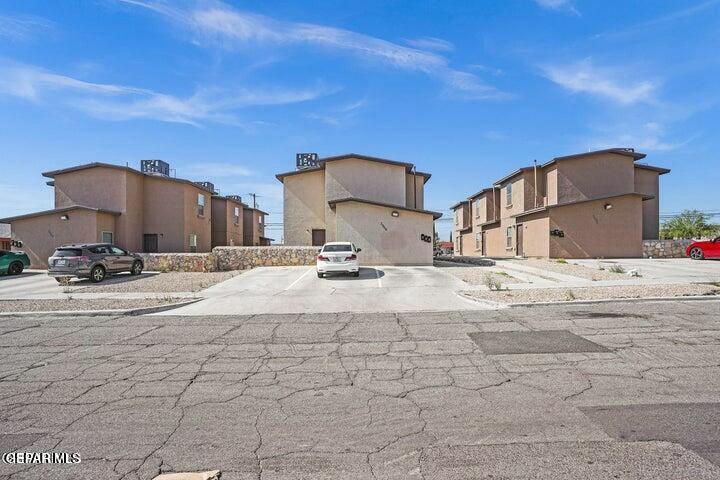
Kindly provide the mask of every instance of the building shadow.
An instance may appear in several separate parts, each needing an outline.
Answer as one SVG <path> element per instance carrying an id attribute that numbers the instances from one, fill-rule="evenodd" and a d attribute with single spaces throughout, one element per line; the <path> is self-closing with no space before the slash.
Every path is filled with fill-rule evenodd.
<path id="1" fill-rule="evenodd" d="M 142 273 L 139 275 L 132 275 L 129 273 L 110 274 L 99 284 L 92 284 L 89 279 L 85 278 L 79 279 L 75 279 L 72 283 L 73 286 L 77 285 L 81 286 L 92 285 L 108 285 L 119 284 L 141 280 L 141 279 L 153 277 L 159 275 L 159 272 L 147 273 Z"/>
<path id="2" fill-rule="evenodd" d="M 0 281 L 6 280 L 10 280 L 15 279 L 24 278 L 37 275 L 43 274 L 46 272 L 31 272 L 25 271 L 18 275 L 12 275 L 4 274 L 0 275 Z"/>
<path id="3" fill-rule="evenodd" d="M 385 276 L 385 272 L 381 269 L 370 267 L 360 267 L 359 273 L 359 277 L 354 277 L 347 273 L 341 272 L 336 272 L 326 273 L 324 278 L 328 280 L 339 281 L 350 281 L 360 279 L 374 279 L 381 278 Z"/>

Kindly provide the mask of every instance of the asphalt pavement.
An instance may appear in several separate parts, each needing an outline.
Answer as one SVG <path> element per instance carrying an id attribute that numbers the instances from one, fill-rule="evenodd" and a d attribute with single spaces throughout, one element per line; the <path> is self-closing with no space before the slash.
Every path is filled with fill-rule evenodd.
<path id="1" fill-rule="evenodd" d="M 214 316 L 63 317 L 20 317 L 0 319 L 0 452 L 77 452 L 83 461 L 76 464 L 0 464 L 0 479 L 151 479 L 160 472 L 222 469 L 224 480 L 253 479 L 607 479 L 719 479 L 718 424 L 720 409 L 720 301 L 674 301 L 437 312 L 279 314 Z M 543 332 L 539 337 L 501 336 L 501 332 Z"/>

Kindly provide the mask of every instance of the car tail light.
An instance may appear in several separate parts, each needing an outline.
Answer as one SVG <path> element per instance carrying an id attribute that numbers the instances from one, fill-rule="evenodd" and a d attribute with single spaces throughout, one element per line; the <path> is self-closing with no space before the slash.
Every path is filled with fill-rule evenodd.
<path id="1" fill-rule="evenodd" d="M 317 259 L 321 261 L 329 261 L 329 258 L 325 256 L 321 255 L 318 255 Z"/>
<path id="2" fill-rule="evenodd" d="M 357 259 L 357 255 L 355 254 L 351 254 L 351 255 L 346 257 L 345 259 L 346 261 L 351 260 L 355 260 Z"/>

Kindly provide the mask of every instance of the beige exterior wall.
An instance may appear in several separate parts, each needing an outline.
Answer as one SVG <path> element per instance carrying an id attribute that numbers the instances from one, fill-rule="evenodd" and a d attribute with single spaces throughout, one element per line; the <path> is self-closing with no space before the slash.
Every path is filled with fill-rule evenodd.
<path id="1" fill-rule="evenodd" d="M 424 209 L 424 184 L 425 178 L 422 176 L 407 173 L 406 176 L 406 197 L 405 206 L 409 208 Z"/>
<path id="2" fill-rule="evenodd" d="M 474 233 L 471 231 L 461 235 L 461 255 L 466 256 L 474 256 L 478 255 L 475 248 L 475 242 Z"/>
<path id="3" fill-rule="evenodd" d="M 558 203 L 558 172 L 557 163 L 544 169 L 545 193 L 545 205 L 553 205 Z"/>
<path id="4" fill-rule="evenodd" d="M 433 231 L 433 220 L 431 214 L 401 210 L 399 217 L 392 217 L 393 208 L 371 205 L 358 202 L 343 202 L 335 206 L 337 222 L 337 240 L 352 242 L 362 250 L 360 257 L 361 263 L 365 265 L 432 265 L 432 242 L 425 242 L 420 239 L 422 234 L 432 237 Z"/>
<path id="5" fill-rule="evenodd" d="M 392 165 L 365 160 L 351 158 L 340 161 L 328 162 L 325 166 L 325 192 L 327 201 L 351 197 L 398 205 L 406 205 L 406 167 L 398 165 Z"/>
<path id="6" fill-rule="evenodd" d="M 211 231 L 211 247 L 222 246 L 239 246 L 243 245 L 243 205 L 225 198 L 212 197 L 212 204 Z M 235 223 L 234 212 L 235 207 L 239 209 L 239 221 Z"/>
<path id="7" fill-rule="evenodd" d="M 634 191 L 634 163 L 632 157 L 610 153 L 605 153 L 589 157 L 583 157 L 575 159 L 567 159 L 557 162 L 557 204 L 625 194 L 629 193 Z"/>
<path id="8" fill-rule="evenodd" d="M 59 213 L 54 213 L 17 220 L 12 223 L 12 239 L 23 242 L 23 249 L 30 259 L 32 268 L 47 268 L 47 258 L 52 255 L 56 247 L 63 244 L 101 241 L 101 231 L 115 231 L 115 216 L 87 210 L 77 209 Z M 61 215 L 67 215 L 69 220 L 60 220 Z"/>
<path id="9" fill-rule="evenodd" d="M 499 225 L 491 227 L 485 227 L 486 256 L 490 257 L 499 258 L 506 256 L 506 252 L 504 247 L 505 243 L 504 231 Z"/>
<path id="10" fill-rule="evenodd" d="M 243 244 L 246 246 L 261 246 L 261 241 L 260 237 L 264 237 L 264 222 L 265 224 L 264 215 L 255 209 L 249 208 L 243 210 Z"/>
<path id="11" fill-rule="evenodd" d="M 329 210 L 325 198 L 325 170 L 288 176 L 283 179 L 284 187 L 284 206 L 283 215 L 284 245 L 312 245 L 312 229 L 327 229 L 325 221 L 326 209 Z"/>
<path id="12" fill-rule="evenodd" d="M 523 229 L 522 239 L 523 256 L 528 257 L 548 257 L 549 253 L 550 226 L 549 215 L 547 211 L 536 214 L 526 216 L 517 220 L 518 224 L 522 223 L 516 227 Z"/>
<path id="13" fill-rule="evenodd" d="M 499 194 L 500 209 L 500 218 L 505 219 L 525 211 L 524 205 L 525 199 L 525 185 L 526 179 L 524 175 L 520 174 L 504 183 L 501 186 Z M 512 198 L 512 204 L 507 204 L 507 188 L 509 184 L 512 184 L 512 190 L 511 194 Z"/>
<path id="14" fill-rule="evenodd" d="M 635 191 L 641 193 L 654 196 L 654 198 L 643 201 L 643 240 L 659 239 L 659 174 L 655 171 L 639 168 L 635 168 Z"/>
<path id="15" fill-rule="evenodd" d="M 560 229 L 565 233 L 564 237 L 550 236 L 550 257 L 555 258 L 637 257 L 642 257 L 642 225 L 639 220 L 642 214 L 642 200 L 639 196 L 630 195 L 606 200 L 600 200 L 550 209 L 550 229 Z M 614 207 L 608 211 L 603 207 L 608 202 Z"/>
<path id="16" fill-rule="evenodd" d="M 152 205 L 152 208 L 147 208 L 144 215 L 143 234 L 158 234 L 158 252 L 185 252 L 185 211 L 184 207 L 185 197 L 183 190 L 176 185 L 158 178 L 148 177 L 145 181 L 145 196 L 144 200 L 147 205 Z"/>

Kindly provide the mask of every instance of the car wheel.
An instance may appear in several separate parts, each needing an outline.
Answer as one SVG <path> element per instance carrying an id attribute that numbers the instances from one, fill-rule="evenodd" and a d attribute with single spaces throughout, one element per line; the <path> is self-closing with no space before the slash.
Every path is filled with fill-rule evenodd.
<path id="1" fill-rule="evenodd" d="M 324 274 L 319 272 L 317 272 L 317 277 L 319 278 L 323 278 Z"/>
<path id="2" fill-rule="evenodd" d="M 131 271 L 130 270 L 131 275 L 139 275 L 142 273 L 142 269 L 143 267 L 141 262 L 137 261 L 135 261 L 132 266 Z"/>
<path id="3" fill-rule="evenodd" d="M 93 267 L 90 273 L 90 281 L 93 283 L 98 283 L 104 280 L 106 273 L 105 269 L 101 266 L 97 265 L 98 266 Z"/>
<path id="4" fill-rule="evenodd" d="M 700 260 L 704 259 L 704 255 L 703 251 L 699 247 L 695 247 L 690 250 L 690 257 L 695 260 Z"/>
<path id="5" fill-rule="evenodd" d="M 355 277 L 359 277 L 359 271 L 358 272 L 354 272 L 351 274 Z"/>
<path id="6" fill-rule="evenodd" d="M 21 274 L 24 268 L 24 265 L 20 262 L 14 262 L 9 265 L 8 270 L 8 274 L 11 275 L 17 275 Z"/>

